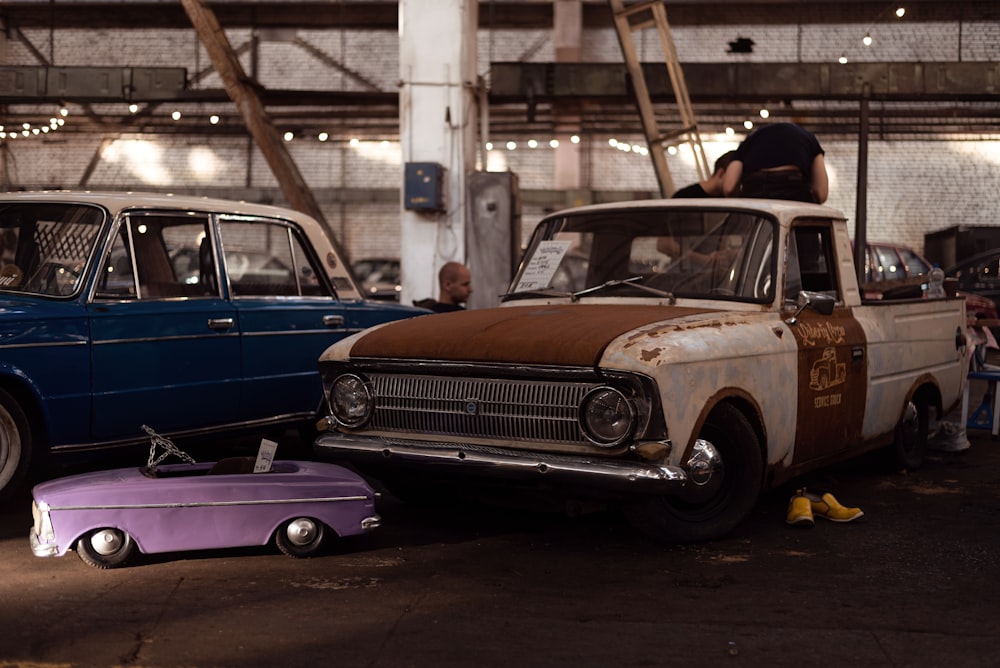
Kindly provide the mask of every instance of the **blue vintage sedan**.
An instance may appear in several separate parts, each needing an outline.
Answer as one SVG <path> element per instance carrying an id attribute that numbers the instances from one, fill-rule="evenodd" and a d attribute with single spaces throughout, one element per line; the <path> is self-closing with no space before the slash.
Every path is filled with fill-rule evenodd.
<path id="1" fill-rule="evenodd" d="M 322 394 L 316 359 L 331 343 L 372 325 L 425 313 L 419 309 L 363 299 L 348 270 L 319 222 L 295 211 L 246 203 L 164 195 L 62 192 L 0 194 L 0 497 L 25 477 L 31 462 L 49 454 L 60 456 L 144 444 L 143 423 L 173 437 L 307 424 L 317 416 Z"/>

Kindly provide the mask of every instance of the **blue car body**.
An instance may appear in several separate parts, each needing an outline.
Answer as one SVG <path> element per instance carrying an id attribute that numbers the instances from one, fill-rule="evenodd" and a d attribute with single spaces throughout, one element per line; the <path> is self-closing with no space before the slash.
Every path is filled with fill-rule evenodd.
<path id="1" fill-rule="evenodd" d="M 316 360 L 336 340 L 374 325 L 427 312 L 419 309 L 364 299 L 320 224 L 308 216 L 286 209 L 226 201 L 158 195 L 53 192 L 0 195 L 0 495 L 24 478 L 30 461 L 47 453 L 57 456 L 146 443 L 143 423 L 173 437 L 305 423 L 315 419 L 323 393 Z"/>

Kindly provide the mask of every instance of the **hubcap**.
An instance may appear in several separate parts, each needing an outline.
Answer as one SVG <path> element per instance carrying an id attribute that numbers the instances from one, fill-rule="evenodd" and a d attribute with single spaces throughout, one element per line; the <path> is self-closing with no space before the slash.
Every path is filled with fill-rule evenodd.
<path id="1" fill-rule="evenodd" d="M 106 529 L 95 532 L 90 541 L 95 552 L 101 555 L 106 556 L 113 554 L 120 550 L 124 543 L 124 537 L 120 532 L 110 529 Z"/>
<path id="2" fill-rule="evenodd" d="M 684 499 L 691 503 L 698 503 L 711 498 L 720 488 L 722 484 L 724 465 L 722 458 L 717 448 L 710 442 L 699 438 L 694 444 L 691 455 L 683 467 L 687 475 L 689 485 L 685 485 L 681 494 Z"/>
<path id="3" fill-rule="evenodd" d="M 307 545 L 315 539 L 317 532 L 316 524 L 312 520 L 305 518 L 301 518 L 293 521 L 288 525 L 286 532 L 288 538 L 291 543 L 298 546 Z"/>

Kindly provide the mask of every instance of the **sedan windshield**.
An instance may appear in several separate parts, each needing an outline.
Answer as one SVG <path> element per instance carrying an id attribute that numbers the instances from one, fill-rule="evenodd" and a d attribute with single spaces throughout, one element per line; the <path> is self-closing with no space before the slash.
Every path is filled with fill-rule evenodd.
<path id="1" fill-rule="evenodd" d="M 66 296 L 76 293 L 82 286 L 85 275 L 84 269 L 94 253 L 94 245 L 105 217 L 104 211 L 95 207 L 77 204 L 16 203 L 0 206 L 0 290 L 54 296 Z"/>
<path id="2" fill-rule="evenodd" d="M 722 299 L 760 303 L 770 302 L 774 297 L 772 244 L 775 237 L 776 224 L 771 218 L 743 211 L 675 209 L 614 210 L 553 217 L 542 222 L 536 230 L 505 300 L 542 296 L 603 297 L 640 296 L 650 297 Z"/>

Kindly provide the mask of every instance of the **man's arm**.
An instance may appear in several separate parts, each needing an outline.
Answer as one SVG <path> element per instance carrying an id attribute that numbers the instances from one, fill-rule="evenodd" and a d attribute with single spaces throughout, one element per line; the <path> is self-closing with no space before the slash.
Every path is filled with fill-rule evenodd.
<path id="1" fill-rule="evenodd" d="M 824 155 L 821 153 L 815 156 L 811 167 L 812 177 L 811 188 L 816 197 L 818 203 L 824 203 L 828 197 L 829 191 L 829 187 L 828 174 L 825 165 Z"/>

